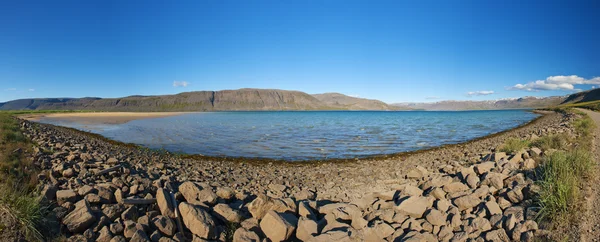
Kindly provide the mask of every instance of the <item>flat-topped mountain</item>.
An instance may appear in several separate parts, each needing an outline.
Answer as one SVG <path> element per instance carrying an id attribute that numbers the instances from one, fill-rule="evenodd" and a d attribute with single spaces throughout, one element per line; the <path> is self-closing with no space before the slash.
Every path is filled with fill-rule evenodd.
<path id="1" fill-rule="evenodd" d="M 254 110 L 391 110 L 388 105 L 380 101 L 349 97 L 341 94 L 336 94 L 336 99 L 340 102 L 330 102 L 328 98 L 324 101 L 304 92 L 272 89 L 241 89 L 237 90 L 207 91 L 188 92 L 171 95 L 149 96 L 132 96 L 120 98 L 45 98 L 23 99 L 0 103 L 0 110 L 84 110 L 107 111 L 231 111 Z M 330 96 L 325 93 L 323 97 Z"/>
<path id="2" fill-rule="evenodd" d="M 309 94 L 298 91 L 271 89 L 254 89 L 246 88 L 237 90 L 203 91 L 186 92 L 172 95 L 142 96 L 138 95 L 119 98 L 103 98 L 95 97 L 73 98 L 43 98 L 21 99 L 0 103 L 0 110 L 81 110 L 104 111 L 209 111 L 296 110 L 474 110 L 507 109 L 542 108 L 556 106 L 561 104 L 576 103 L 600 100 L 600 89 L 595 89 L 564 96 L 538 97 L 528 97 L 480 101 L 462 101 L 450 100 L 434 102 L 416 102 L 388 104 L 378 100 L 353 97 L 338 93 Z"/>

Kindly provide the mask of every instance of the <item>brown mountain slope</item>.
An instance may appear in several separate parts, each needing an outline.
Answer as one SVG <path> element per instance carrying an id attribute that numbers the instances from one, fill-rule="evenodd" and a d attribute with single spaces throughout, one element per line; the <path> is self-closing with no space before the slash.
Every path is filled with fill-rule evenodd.
<path id="1" fill-rule="evenodd" d="M 562 103 L 563 104 L 574 103 L 587 102 L 600 100 L 600 88 L 596 88 L 598 89 L 594 89 L 580 92 L 569 95 Z"/>
<path id="2" fill-rule="evenodd" d="M 402 107 L 395 107 L 378 100 L 359 98 L 347 96 L 339 93 L 325 93 L 323 94 L 313 94 L 312 96 L 316 98 L 328 106 L 333 107 L 340 109 L 359 110 L 398 110 Z"/>
<path id="3" fill-rule="evenodd" d="M 378 110 L 388 110 L 393 109 L 383 102 L 349 97 L 337 96 L 342 104 L 332 106 L 325 102 L 303 92 L 271 89 L 241 89 L 237 90 L 207 91 L 188 92 L 172 95 L 150 96 L 132 96 L 120 98 L 53 98 L 23 99 L 0 103 L 0 110 L 83 110 L 106 111 L 206 111 L 261 110 Z"/>

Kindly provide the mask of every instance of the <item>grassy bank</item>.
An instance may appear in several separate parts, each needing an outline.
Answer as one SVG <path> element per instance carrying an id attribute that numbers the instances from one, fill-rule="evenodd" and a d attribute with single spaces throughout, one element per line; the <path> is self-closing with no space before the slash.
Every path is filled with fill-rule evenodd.
<path id="1" fill-rule="evenodd" d="M 46 237 L 42 234 L 44 223 L 44 219 L 47 214 L 48 207 L 44 205 L 35 188 L 37 183 L 37 176 L 38 172 L 34 167 L 28 153 L 31 152 L 32 146 L 23 135 L 20 129 L 18 120 L 13 117 L 14 113 L 2 112 L 0 114 L 0 195 L 0 212 L 4 215 L 0 219 L 0 233 L 3 239 L 16 239 L 20 237 L 24 237 L 31 241 L 41 241 Z"/>
<path id="2" fill-rule="evenodd" d="M 575 130 L 575 136 L 571 137 L 563 134 L 542 137 L 532 143 L 532 145 L 541 148 L 545 151 L 551 151 L 542 159 L 538 172 L 540 190 L 538 202 L 541 208 L 538 219 L 543 224 L 549 229 L 560 232 L 556 233 L 568 239 L 569 229 L 578 223 L 578 215 L 581 214 L 584 200 L 583 193 L 583 189 L 593 175 L 594 167 L 595 163 L 591 152 L 592 148 L 593 132 L 596 127 L 592 119 L 583 113 L 577 113 L 571 109 L 567 111 L 579 116 L 572 124 Z"/>

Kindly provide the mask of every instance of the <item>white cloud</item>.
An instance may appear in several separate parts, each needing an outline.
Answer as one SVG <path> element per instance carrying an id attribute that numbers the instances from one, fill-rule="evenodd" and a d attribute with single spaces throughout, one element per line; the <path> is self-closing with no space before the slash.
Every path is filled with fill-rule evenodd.
<path id="1" fill-rule="evenodd" d="M 580 77 L 576 75 L 564 76 L 550 76 L 543 80 L 539 80 L 531 82 L 524 84 L 517 84 L 506 89 L 511 90 L 518 90 L 533 91 L 556 90 L 576 90 L 574 85 L 591 84 L 600 84 L 600 77 L 596 77 L 591 79 L 587 79 Z"/>
<path id="2" fill-rule="evenodd" d="M 174 87 L 187 87 L 189 83 L 185 81 L 174 81 L 173 84 Z"/>
<path id="3" fill-rule="evenodd" d="M 36 90 L 32 88 L 30 89 L 27 90 L 31 92 L 32 92 Z"/>
<path id="4" fill-rule="evenodd" d="M 14 88 L 9 88 L 5 89 L 5 91 L 15 91 L 18 89 Z"/>
<path id="5" fill-rule="evenodd" d="M 466 92 L 468 93 L 466 95 L 470 97 L 471 96 L 475 96 L 490 95 L 496 93 L 493 91 L 474 91 L 470 92 Z"/>
<path id="6" fill-rule="evenodd" d="M 356 94 L 350 94 L 352 95 L 348 95 L 348 96 L 356 98 L 361 98 L 361 96 Z"/>
<path id="7" fill-rule="evenodd" d="M 425 97 L 425 99 L 432 100 L 437 99 L 441 99 L 441 97 L 437 96 L 427 96 L 429 97 Z"/>

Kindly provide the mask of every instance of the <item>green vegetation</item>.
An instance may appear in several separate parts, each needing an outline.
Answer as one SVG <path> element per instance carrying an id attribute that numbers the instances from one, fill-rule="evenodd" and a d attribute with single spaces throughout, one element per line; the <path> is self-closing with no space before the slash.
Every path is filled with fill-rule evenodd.
<path id="1" fill-rule="evenodd" d="M 530 142 L 527 140 L 523 140 L 516 138 L 511 138 L 505 141 L 505 142 L 500 149 L 500 151 L 508 153 L 513 153 L 519 151 L 528 147 Z"/>
<path id="2" fill-rule="evenodd" d="M 582 108 L 589 109 L 595 111 L 600 111 L 600 100 L 595 101 L 583 102 L 578 103 L 574 103 L 566 104 L 558 106 L 560 108 Z"/>
<path id="3" fill-rule="evenodd" d="M 556 134 L 552 135 L 549 135 L 538 138 L 531 142 L 530 145 L 532 147 L 536 147 L 540 148 L 544 150 L 555 149 L 564 149 L 568 146 L 570 138 L 565 134 Z"/>
<path id="4" fill-rule="evenodd" d="M 41 231 L 43 231 L 44 219 L 48 211 L 48 207 L 43 204 L 35 189 L 37 182 L 37 171 L 33 167 L 31 160 L 26 158 L 25 154 L 30 150 L 32 146 L 23 135 L 19 127 L 18 121 L 13 117 L 14 113 L 4 112 L 0 112 L 0 195 L 0 210 L 8 215 L 3 221 L 15 223 L 21 228 L 23 234 L 30 240 L 41 241 L 43 238 Z"/>
<path id="5" fill-rule="evenodd" d="M 557 151 L 551 153 L 543 158 L 538 175 L 540 188 L 538 203 L 541 209 L 538 219 L 545 222 L 549 222 L 550 229 L 571 227 L 576 222 L 576 218 L 581 211 L 581 205 L 584 200 L 582 190 L 593 176 L 595 163 L 592 155 L 590 151 L 592 150 L 591 142 L 593 138 L 592 134 L 595 127 L 593 120 L 585 114 L 576 114 L 581 116 L 572 123 L 578 136 L 572 141 L 566 134 L 559 134 L 542 137 L 532 142 L 532 146 L 536 146 L 545 150 L 556 149 Z M 574 145 L 568 146 L 570 142 L 574 142 Z M 571 113 L 576 113 L 571 110 L 567 111 Z"/>
<path id="6" fill-rule="evenodd" d="M 589 152 L 581 149 L 571 151 L 557 151 L 544 158 L 542 167 L 541 182 L 540 181 L 541 189 L 539 201 L 542 208 L 541 213 L 541 218 L 548 219 L 559 224 L 566 222 L 577 207 L 577 203 L 580 199 L 580 188 L 584 182 L 589 176 L 593 166 L 593 160 Z"/>

